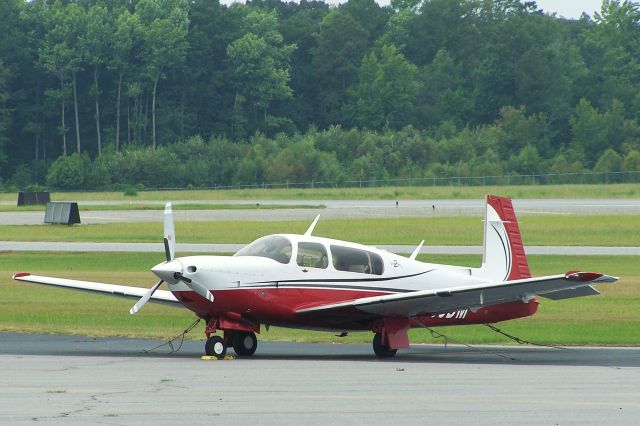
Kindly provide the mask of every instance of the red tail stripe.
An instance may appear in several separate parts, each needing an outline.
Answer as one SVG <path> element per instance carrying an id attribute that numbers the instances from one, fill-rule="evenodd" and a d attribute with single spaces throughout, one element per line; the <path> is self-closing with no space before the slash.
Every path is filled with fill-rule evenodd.
<path id="1" fill-rule="evenodd" d="M 507 279 L 510 280 L 530 278 L 531 275 L 515 212 L 510 199 L 503 197 L 489 195 L 487 201 L 496 211 L 502 220 L 508 235 L 512 257 L 512 264 L 510 273 Z"/>

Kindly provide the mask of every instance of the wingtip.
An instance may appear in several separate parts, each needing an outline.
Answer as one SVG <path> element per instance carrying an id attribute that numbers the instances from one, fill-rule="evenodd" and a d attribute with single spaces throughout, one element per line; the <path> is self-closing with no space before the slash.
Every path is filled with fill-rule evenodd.
<path id="1" fill-rule="evenodd" d="M 565 278 L 572 281 L 587 282 L 592 282 L 596 283 L 601 282 L 614 282 L 618 280 L 618 277 L 592 272 L 573 271 L 569 271 L 565 274 Z"/>
<path id="2" fill-rule="evenodd" d="M 32 275 L 31 274 L 27 272 L 22 272 L 14 274 L 12 278 L 15 280 L 21 278 L 28 276 Z"/>

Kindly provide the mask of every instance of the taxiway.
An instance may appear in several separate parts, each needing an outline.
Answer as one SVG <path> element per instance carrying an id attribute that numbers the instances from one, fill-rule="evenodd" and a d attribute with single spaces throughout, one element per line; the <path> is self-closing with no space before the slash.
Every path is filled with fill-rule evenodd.
<path id="1" fill-rule="evenodd" d="M 477 347 L 418 345 L 390 360 L 377 360 L 368 345 L 337 345 L 260 342 L 256 357 L 226 361 L 202 361 L 202 342 L 187 341 L 179 353 L 142 352 L 160 343 L 152 340 L 16 334 L 0 333 L 0 424 L 24 424 L 39 421 L 48 424 L 211 424 L 272 424 L 285 425 L 346 424 L 363 425 L 387 423 L 400 424 L 601 424 L 636 425 L 640 416 L 640 349 L 602 348 Z"/>

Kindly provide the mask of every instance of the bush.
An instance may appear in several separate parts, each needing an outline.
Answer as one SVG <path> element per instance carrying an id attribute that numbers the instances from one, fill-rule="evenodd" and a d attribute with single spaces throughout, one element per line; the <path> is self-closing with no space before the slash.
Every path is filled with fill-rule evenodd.
<path id="1" fill-rule="evenodd" d="M 87 170 L 90 166 L 90 160 L 86 154 L 82 155 L 75 153 L 69 156 L 64 156 L 60 157 L 53 162 L 47 176 L 47 182 L 48 186 L 58 189 L 83 189 L 86 180 Z"/>

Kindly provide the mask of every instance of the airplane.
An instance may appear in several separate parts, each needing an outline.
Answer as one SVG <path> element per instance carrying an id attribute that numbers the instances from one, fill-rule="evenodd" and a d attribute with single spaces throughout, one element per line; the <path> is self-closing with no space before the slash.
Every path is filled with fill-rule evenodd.
<path id="1" fill-rule="evenodd" d="M 464 267 L 421 262 L 416 259 L 424 242 L 420 243 L 408 258 L 375 247 L 311 235 L 318 221 L 318 215 L 304 234 L 276 234 L 259 238 L 231 256 L 197 256 L 177 257 L 172 205 L 167 202 L 164 212 L 164 246 L 166 260 L 150 269 L 160 279 L 151 289 L 17 273 L 14 280 L 62 287 L 135 299 L 140 298 L 130 311 L 133 316 L 148 302 L 186 307 L 206 322 L 205 354 L 222 359 L 230 346 L 240 358 L 255 354 L 260 327 L 276 326 L 340 332 L 342 336 L 351 331 L 370 331 L 374 333 L 372 345 L 375 355 L 381 358 L 393 357 L 399 349 L 409 348 L 409 328 L 494 323 L 534 315 L 538 307 L 538 297 L 555 300 L 600 294 L 592 285 L 617 281 L 617 277 L 592 272 L 570 271 L 563 274 L 539 277 L 531 276 L 516 216 L 510 199 L 489 194 L 486 200 L 484 224 L 483 259 L 480 267 Z M 163 282 L 169 287 L 168 291 L 158 289 Z"/>

